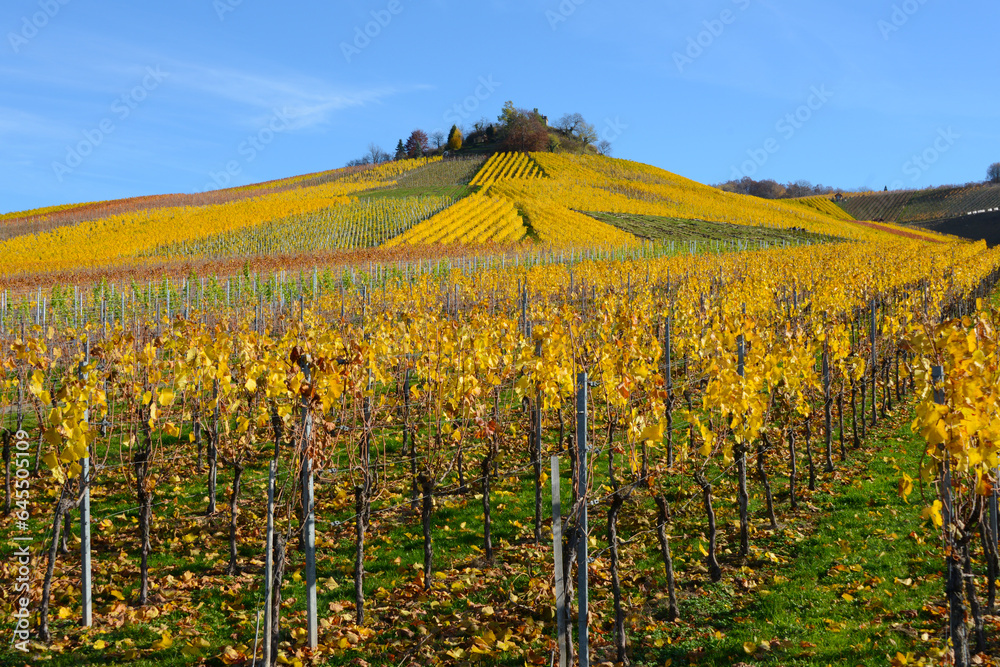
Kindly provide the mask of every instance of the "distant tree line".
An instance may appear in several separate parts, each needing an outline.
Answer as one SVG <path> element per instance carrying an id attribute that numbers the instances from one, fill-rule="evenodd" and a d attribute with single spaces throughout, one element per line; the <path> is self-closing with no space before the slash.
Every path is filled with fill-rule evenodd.
<path id="1" fill-rule="evenodd" d="M 768 199 L 794 198 L 852 192 L 872 192 L 867 188 L 860 188 L 853 190 L 834 188 L 820 184 L 814 185 L 807 180 L 800 180 L 783 184 L 771 179 L 756 181 L 748 176 L 738 180 L 732 180 L 713 186 L 725 191 Z M 987 170 L 987 177 L 984 182 L 974 181 L 959 185 L 944 185 L 925 188 L 930 190 L 974 187 L 983 184 L 1000 184 L 1000 162 L 990 164 Z"/>
<path id="2" fill-rule="evenodd" d="M 349 161 L 346 166 L 350 167 L 357 166 L 361 166 L 384 163 L 392 160 L 393 156 L 373 142 L 369 144 L 367 152 L 362 157 L 355 159 Z"/>
<path id="3" fill-rule="evenodd" d="M 794 198 L 821 195 L 829 195 L 846 192 L 845 190 L 817 184 L 813 184 L 807 180 L 800 180 L 783 184 L 771 179 L 756 181 L 748 176 L 738 180 L 733 180 L 714 186 L 725 191 L 768 199 Z"/>
<path id="4" fill-rule="evenodd" d="M 484 118 L 475 123 L 467 130 L 454 124 L 447 134 L 437 130 L 429 135 L 421 129 L 414 130 L 406 140 L 400 139 L 392 154 L 374 143 L 369 144 L 367 152 L 359 158 L 349 161 L 346 166 L 362 166 L 403 159 L 441 155 L 465 149 L 494 150 L 513 152 L 562 152 L 611 154 L 611 144 L 607 141 L 598 141 L 598 131 L 578 113 L 567 113 L 550 127 L 547 117 L 536 108 L 531 110 L 515 107 L 512 101 L 507 101 L 495 123 Z"/>

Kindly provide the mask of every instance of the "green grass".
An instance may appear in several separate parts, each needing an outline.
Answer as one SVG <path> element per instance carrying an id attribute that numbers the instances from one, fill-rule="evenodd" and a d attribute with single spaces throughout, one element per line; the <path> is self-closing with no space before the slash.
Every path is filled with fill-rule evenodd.
<path id="1" fill-rule="evenodd" d="M 402 175 L 396 180 L 399 187 L 430 187 L 459 184 L 467 185 L 481 168 L 486 160 L 480 157 L 471 157 L 462 159 L 449 159 L 435 162 Z"/>
<path id="2" fill-rule="evenodd" d="M 427 186 L 396 187 L 365 192 L 357 195 L 361 199 L 405 198 L 427 196 L 441 196 L 453 198 L 457 200 L 471 194 L 472 190 L 468 186 L 457 184 L 451 185 Z"/>
<path id="3" fill-rule="evenodd" d="M 486 161 L 485 157 L 467 157 L 463 159 L 452 159 L 435 162 L 403 174 L 392 187 L 362 193 L 358 196 L 364 199 L 401 198 L 434 195 L 450 197 L 457 200 L 469 195 L 473 190 L 467 185 Z"/>
<path id="4" fill-rule="evenodd" d="M 271 446 L 264 446 L 245 471 L 241 504 L 240 561 L 245 573 L 237 578 L 223 574 L 228 561 L 228 489 L 231 471 L 220 464 L 218 480 L 218 515 L 204 517 L 207 500 L 204 472 L 195 475 L 193 453 L 188 451 L 170 466 L 159 468 L 164 475 L 157 487 L 150 569 L 157 617 L 149 619 L 131 605 L 138 595 L 139 567 L 135 492 L 120 474 L 104 478 L 93 487 L 92 512 L 96 628 L 83 633 L 77 626 L 79 610 L 77 541 L 57 564 L 50 625 L 56 641 L 45 654 L 55 665 L 103 661 L 107 664 L 164 665 L 198 664 L 198 660 L 181 655 L 182 643 L 199 636 L 211 644 L 204 657 L 218 656 L 224 647 L 252 643 L 262 569 L 262 520 L 266 463 Z M 376 502 L 366 563 L 370 618 L 395 612 L 396 605 L 379 591 L 414 585 L 415 564 L 422 563 L 422 538 L 419 515 L 404 507 L 383 515 L 377 510 L 405 503 L 405 483 L 382 494 Z M 344 605 L 346 618 L 352 617 L 354 524 L 334 525 L 353 516 L 352 484 L 342 476 L 333 484 L 324 484 L 322 474 L 317 483 L 319 609 L 322 617 L 331 616 L 330 605 Z M 438 498 L 434 514 L 435 570 L 449 573 L 447 582 L 419 598 L 433 597 L 435 610 L 462 608 L 451 600 L 448 587 L 459 574 L 451 569 L 478 556 L 472 545 L 481 544 L 482 507 L 471 488 L 468 495 Z M 520 476 L 494 482 L 494 543 L 502 554 L 505 545 L 519 542 L 521 530 L 512 523 L 531 514 L 528 481 Z M 33 552 L 46 553 L 55 485 L 47 478 L 32 480 Z M 305 627 L 303 556 L 292 547 L 284 587 L 284 598 L 293 600 L 284 613 L 288 630 Z M 398 456 L 398 439 L 386 439 L 393 482 L 403 479 L 407 461 Z M 151 649 L 165 629 L 173 632 L 174 646 L 164 650 Z M 35 559 L 33 592 L 39 592 L 46 558 Z M 506 600 L 482 589 L 476 595 L 499 606 Z M 521 556 L 512 552 L 500 562 L 516 563 Z M 329 462 L 332 468 L 346 467 L 346 458 Z M 58 617 L 60 606 L 72 612 L 64 620 Z M 92 648 L 98 639 L 108 644 L 104 649 Z M 99 525 L 105 517 L 113 523 L 109 529 Z M 169 441 L 164 450 L 176 451 L 176 443 Z M 3 526 L 10 534 L 12 521 L 6 518 Z M 10 652 L 6 656 L 16 661 L 21 655 Z M 194 574 L 190 582 L 183 581 L 186 572 Z M 138 651 L 137 660 L 128 653 L 132 648 Z M 111 591 L 122 593 L 123 603 Z M 167 600 L 155 597 L 162 590 Z M 75 514 L 73 533 L 78 534 Z"/>
<path id="5" fill-rule="evenodd" d="M 720 241 L 738 240 L 756 242 L 780 243 L 784 241 L 794 243 L 807 241 L 818 242 L 828 242 L 832 238 L 803 231 L 754 227 L 724 223 L 645 215 L 601 213 L 587 213 L 593 217 L 642 238 L 665 241 L 710 243 Z"/>
<path id="6" fill-rule="evenodd" d="M 928 608 L 928 603 L 943 598 L 943 558 L 930 530 L 922 524 L 916 494 L 907 505 L 897 493 L 898 467 L 915 476 L 922 444 L 909 430 L 905 412 L 890 428 L 880 429 L 875 446 L 860 453 L 850 452 L 849 472 L 822 484 L 821 491 L 807 496 L 804 510 L 777 535 L 762 536 L 752 541 L 781 560 L 780 565 L 763 558 L 751 565 L 751 572 L 729 573 L 721 582 L 687 589 L 688 599 L 681 609 L 685 623 L 661 636 L 672 643 L 642 652 L 649 664 L 685 664 L 690 656 L 702 664 L 805 665 L 883 665 L 898 652 L 937 656 L 943 644 L 941 609 Z M 748 585 L 753 586 L 751 595 L 736 594 Z"/>
<path id="7" fill-rule="evenodd" d="M 931 536 L 921 523 L 915 494 L 907 506 L 896 493 L 897 466 L 914 474 L 922 445 L 908 430 L 904 410 L 870 449 L 854 452 L 833 477 L 821 474 L 817 492 L 800 489 L 800 511 L 788 511 L 784 465 L 772 462 L 772 482 L 783 530 L 774 536 L 763 528 L 759 482 L 751 481 L 751 508 L 755 513 L 751 561 L 739 563 L 732 554 L 738 541 L 731 475 L 715 485 L 724 580 L 710 584 L 698 550 L 705 527 L 700 499 L 688 477 L 660 479 L 678 513 L 670 531 L 680 591 L 682 621 L 670 624 L 663 616 L 665 589 L 662 565 L 650 527 L 655 514 L 649 494 L 640 490 L 621 513 L 622 565 L 632 655 L 637 664 L 771 664 L 775 665 L 886 664 L 886 654 L 933 651 L 942 646 L 942 619 L 924 610 L 928 602 L 942 598 L 941 557 L 937 546 L 908 536 Z M 352 484 L 344 474 L 317 484 L 320 638 L 328 664 L 353 664 L 358 657 L 373 665 L 425 664 L 435 659 L 460 664 L 448 651 L 468 651 L 475 636 L 510 634 L 515 649 L 495 652 L 472 664 L 499 665 L 547 664 L 554 627 L 551 610 L 549 524 L 544 525 L 542 547 L 532 545 L 533 489 L 530 470 L 496 480 L 493 498 L 495 565 L 481 562 L 482 506 L 478 491 L 437 498 L 432 522 L 436 575 L 428 592 L 416 583 L 423 552 L 419 515 L 404 506 L 408 497 L 407 465 L 394 436 L 384 440 L 390 484 L 375 503 L 365 566 L 370 638 L 339 649 L 339 642 L 352 636 L 354 530 Z M 86 632 L 77 627 L 79 567 L 75 556 L 60 558 L 52 605 L 54 645 L 43 654 L 50 664 L 176 665 L 219 664 L 224 648 L 252 645 L 260 589 L 264 472 L 270 447 L 265 445 L 245 473 L 241 507 L 240 560 L 245 574 L 231 578 L 223 573 L 228 560 L 228 469 L 219 467 L 219 515 L 204 518 L 205 473 L 196 474 L 190 451 L 166 468 L 158 486 L 151 565 L 155 613 L 130 606 L 139 583 L 134 492 L 120 475 L 105 477 L 93 494 L 96 627 Z M 593 566 L 591 593 L 594 663 L 611 659 L 611 608 L 606 551 Z M 283 611 L 287 653 L 303 653 L 304 601 L 303 556 L 292 548 L 283 591 L 289 606 Z M 34 480 L 33 531 L 36 551 L 44 544 L 51 500 Z M 606 547 L 606 503 L 591 510 L 592 556 Z M 524 443 L 513 437 L 506 442 L 500 468 L 524 468 Z M 182 646 L 200 637 L 210 645 L 201 658 L 182 655 Z M 606 456 L 595 462 L 597 493 L 606 493 Z M 172 633 L 173 646 L 158 651 L 152 647 L 166 629 Z M 341 469 L 349 465 L 342 447 L 327 467 Z M 766 641 L 771 649 L 747 654 L 743 643 Z M 562 488 L 564 509 L 570 502 L 565 456 Z M 466 475 L 477 478 L 478 457 L 469 456 Z M 6 652 L 3 664 L 22 664 L 21 655 Z M 37 598 L 44 559 L 35 561 Z M 546 483 L 543 518 L 550 517 Z M 69 618 L 58 619 L 60 606 L 70 610 Z M 112 527 L 99 525 L 108 516 Z"/>

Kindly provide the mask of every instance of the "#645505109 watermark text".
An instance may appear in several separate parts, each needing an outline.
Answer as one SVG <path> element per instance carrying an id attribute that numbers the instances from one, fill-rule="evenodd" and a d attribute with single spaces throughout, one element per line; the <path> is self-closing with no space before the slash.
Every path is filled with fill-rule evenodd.
<path id="1" fill-rule="evenodd" d="M 29 465 L 31 456 L 28 432 L 21 430 L 15 434 L 14 511 L 14 526 L 17 530 L 11 537 L 15 547 L 12 556 L 16 561 L 16 573 L 14 590 L 15 596 L 13 603 L 12 619 L 15 623 L 12 644 L 15 649 L 27 653 L 30 634 L 32 563 L 30 549 L 33 538 L 30 534 L 29 529 L 31 490 Z"/>

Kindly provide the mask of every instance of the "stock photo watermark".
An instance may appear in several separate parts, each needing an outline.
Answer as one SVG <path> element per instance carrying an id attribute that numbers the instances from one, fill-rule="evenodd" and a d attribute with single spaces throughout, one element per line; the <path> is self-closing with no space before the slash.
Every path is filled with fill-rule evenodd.
<path id="1" fill-rule="evenodd" d="M 220 171 L 209 171 L 210 182 L 206 183 L 201 191 L 205 192 L 228 187 L 234 179 L 242 174 L 244 166 L 254 162 L 257 158 L 275 139 L 279 135 L 291 129 L 293 125 L 292 120 L 297 116 L 296 112 L 287 108 L 280 110 L 275 110 L 268 120 L 256 133 L 248 135 L 246 139 L 237 146 L 237 154 L 243 159 L 233 159 L 228 161 Z"/>
<path id="2" fill-rule="evenodd" d="M 242 5 L 243 0 L 213 0 L 213 7 L 215 10 L 220 21 L 224 21 L 227 14 L 234 12 L 238 7 Z"/>
<path id="3" fill-rule="evenodd" d="M 900 4 L 893 4 L 892 11 L 889 20 L 881 19 L 878 21 L 877 26 L 882 35 L 884 40 L 888 41 L 893 33 L 897 32 L 909 22 L 910 18 L 914 16 L 928 0 L 906 0 Z"/>
<path id="4" fill-rule="evenodd" d="M 471 117 L 493 94 L 503 84 L 494 80 L 493 74 L 479 77 L 478 84 L 472 94 L 446 111 L 443 118 L 447 124 L 460 125 Z"/>
<path id="5" fill-rule="evenodd" d="M 355 28 L 353 42 L 342 41 L 340 45 L 340 49 L 346 60 L 350 64 L 354 58 L 362 53 L 391 23 L 394 17 L 402 13 L 404 8 L 400 0 L 391 0 L 384 9 L 371 11 L 372 20 Z"/>
<path id="6" fill-rule="evenodd" d="M 622 135 L 630 127 L 617 116 L 613 119 L 607 117 L 604 122 L 604 126 L 600 132 L 597 147 L 599 153 L 610 157 L 613 145 Z"/>
<path id="7" fill-rule="evenodd" d="M 60 183 L 82 165 L 86 159 L 96 151 L 118 128 L 116 124 L 127 120 L 133 113 L 170 75 L 158 67 L 146 67 L 146 73 L 140 83 L 113 101 L 110 107 L 110 115 L 105 117 L 94 127 L 82 132 L 83 139 L 75 144 L 66 147 L 66 154 L 63 161 L 53 161 L 52 166 L 55 175 Z"/>
<path id="8" fill-rule="evenodd" d="M 30 588 L 33 577 L 30 548 L 33 539 L 29 532 L 31 489 L 30 473 L 31 453 L 28 433 L 20 429 L 15 435 L 15 453 L 16 459 L 14 477 L 15 498 L 14 525 L 18 533 L 11 538 L 16 547 L 12 555 L 16 560 L 16 577 L 13 591 L 16 597 L 12 601 L 13 605 L 12 618 L 16 620 L 12 644 L 16 650 L 27 653 L 30 636 L 30 607 L 31 599 Z"/>
<path id="9" fill-rule="evenodd" d="M 545 16 L 552 30 L 555 31 L 560 24 L 566 22 L 577 10 L 582 5 L 588 0 L 562 0 L 555 10 L 546 10 Z"/>
<path id="10" fill-rule="evenodd" d="M 45 28 L 59 13 L 63 7 L 69 4 L 72 0 L 40 0 L 37 4 L 40 10 L 28 16 L 23 16 L 20 28 L 17 32 L 12 31 L 8 33 L 8 40 L 14 53 L 18 54 L 23 46 L 25 46 Z"/>
<path id="11" fill-rule="evenodd" d="M 736 181 L 744 177 L 751 177 L 768 162 L 771 156 L 779 152 L 782 146 L 781 141 L 790 141 L 814 116 L 816 112 L 823 108 L 834 94 L 825 85 L 812 86 L 805 103 L 785 115 L 776 122 L 775 129 L 780 138 L 773 136 L 764 141 L 762 147 L 747 150 L 748 160 L 744 161 L 739 167 L 733 166 L 731 178 Z"/>
<path id="12" fill-rule="evenodd" d="M 951 126 L 946 129 L 939 129 L 936 137 L 932 143 L 922 151 L 913 155 L 902 165 L 901 170 L 912 182 L 916 182 L 940 160 L 942 156 L 950 151 L 961 137 Z M 896 180 L 891 185 L 892 190 L 903 189 L 907 186 L 903 180 Z"/>
<path id="13" fill-rule="evenodd" d="M 694 36 L 688 36 L 687 45 L 683 52 L 677 50 L 673 54 L 673 60 L 679 72 L 683 74 L 685 67 L 691 65 L 711 48 L 720 37 L 725 33 L 726 27 L 735 23 L 740 14 L 731 9 L 724 9 L 717 18 L 703 21 L 702 24 L 704 28 Z M 745 12 L 751 5 L 751 0 L 731 0 L 741 12 Z"/>

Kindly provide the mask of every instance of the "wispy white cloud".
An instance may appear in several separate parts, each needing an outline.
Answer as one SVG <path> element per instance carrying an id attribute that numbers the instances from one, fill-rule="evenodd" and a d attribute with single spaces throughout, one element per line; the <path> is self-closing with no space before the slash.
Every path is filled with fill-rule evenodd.
<path id="1" fill-rule="evenodd" d="M 49 118 L 29 111 L 2 106 L 0 110 L 0 136 L 6 140 L 9 136 L 16 138 L 21 137 L 56 139 L 64 138 L 68 133 L 67 128 L 59 124 L 53 124 Z"/>
<path id="2" fill-rule="evenodd" d="M 168 61 L 164 66 L 170 73 L 171 85 L 187 88 L 202 98 L 213 98 L 236 105 L 226 112 L 248 127 L 257 127 L 279 110 L 292 118 L 292 129 L 302 129 L 328 123 L 335 112 L 349 108 L 379 102 L 394 95 L 414 89 L 388 86 L 361 88 L 340 85 L 315 77 L 291 72 L 279 74 L 264 74 L 227 68 L 216 68 L 197 64 Z"/>
<path id="3" fill-rule="evenodd" d="M 105 112 L 101 95 L 108 97 L 108 104 L 142 80 L 150 67 L 165 72 L 167 84 L 156 93 L 166 103 L 185 110 L 184 116 L 199 116 L 199 126 L 223 125 L 254 129 L 264 123 L 278 111 L 290 118 L 289 130 L 307 129 L 329 124 L 336 112 L 381 102 L 393 96 L 422 89 L 421 85 L 390 85 L 356 86 L 311 75 L 269 62 L 254 62 L 246 67 L 187 61 L 126 43 L 117 44 L 80 34 L 75 38 L 95 45 L 67 59 L 62 52 L 48 51 L 17 61 L 0 63 L 0 78 L 14 84 L 20 106 L 48 115 L 49 100 L 72 97 L 77 99 L 78 111 L 88 116 Z M 66 116 L 53 109 L 52 116 Z M 39 129 L 38 123 L 31 123 L 32 130 Z M 59 121 L 54 117 L 47 120 L 49 124 Z"/>

